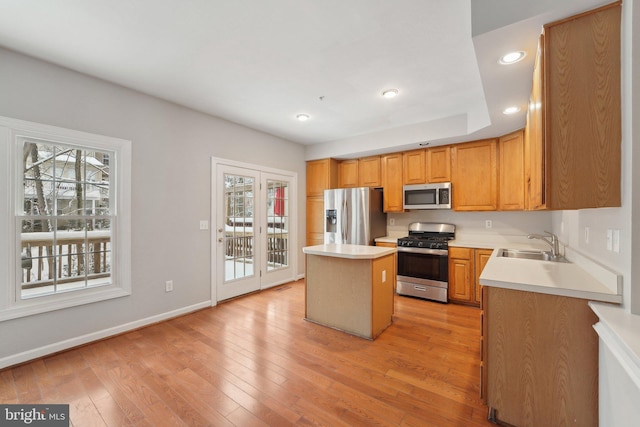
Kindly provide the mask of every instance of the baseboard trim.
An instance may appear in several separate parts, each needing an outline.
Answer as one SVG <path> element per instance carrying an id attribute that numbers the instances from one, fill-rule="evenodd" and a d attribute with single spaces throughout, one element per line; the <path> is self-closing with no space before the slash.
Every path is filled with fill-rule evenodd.
<path id="1" fill-rule="evenodd" d="M 133 330 L 169 319 L 193 312 L 201 309 L 211 307 L 211 300 L 196 304 L 128 323 L 76 337 L 37 348 L 16 354 L 0 358 L 0 369 L 20 364 L 52 354 L 92 342 Z"/>

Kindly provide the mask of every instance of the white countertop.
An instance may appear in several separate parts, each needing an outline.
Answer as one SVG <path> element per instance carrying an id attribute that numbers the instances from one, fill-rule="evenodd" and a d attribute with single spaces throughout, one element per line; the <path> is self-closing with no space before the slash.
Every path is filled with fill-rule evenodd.
<path id="1" fill-rule="evenodd" d="M 375 242 L 390 243 L 397 243 L 397 241 L 398 237 L 386 236 L 383 237 L 375 238 Z"/>
<path id="2" fill-rule="evenodd" d="M 605 302 L 622 303 L 621 281 L 620 276 L 601 267 L 590 265 L 586 269 L 583 261 L 565 263 L 548 261 L 511 258 L 497 256 L 500 248 L 495 248 L 480 277 L 481 285 L 533 292 L 572 297 Z M 513 248 L 513 245 L 508 245 L 507 248 Z"/>
<path id="3" fill-rule="evenodd" d="M 325 244 L 323 245 L 309 246 L 303 248 L 303 252 L 308 255 L 314 255 L 354 259 L 374 259 L 389 255 L 398 252 L 395 248 L 362 245 L 340 244 Z"/>
<path id="4" fill-rule="evenodd" d="M 632 378 L 639 388 L 640 386 L 640 333 L 640 315 L 632 314 L 621 307 L 613 305 L 596 302 L 590 302 L 589 305 L 599 319 L 599 323 L 594 326 L 600 338 L 605 341 L 609 348 L 616 353 L 616 357 L 623 363 L 627 372 Z"/>

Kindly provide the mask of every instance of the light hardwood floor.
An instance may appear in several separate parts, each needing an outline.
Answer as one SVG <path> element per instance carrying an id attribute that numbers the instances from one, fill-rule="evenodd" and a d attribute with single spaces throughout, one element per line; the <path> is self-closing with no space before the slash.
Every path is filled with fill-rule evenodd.
<path id="1" fill-rule="evenodd" d="M 487 411 L 479 399 L 479 309 L 451 304 L 447 305 L 404 297 L 396 297 L 394 323 L 373 342 L 304 321 L 304 281 L 298 281 L 221 304 L 217 306 L 0 372 L 0 403 L 70 403 L 71 425 L 78 426 L 206 426 L 283 426 L 292 425 L 325 426 L 493 426 L 486 419 Z"/>

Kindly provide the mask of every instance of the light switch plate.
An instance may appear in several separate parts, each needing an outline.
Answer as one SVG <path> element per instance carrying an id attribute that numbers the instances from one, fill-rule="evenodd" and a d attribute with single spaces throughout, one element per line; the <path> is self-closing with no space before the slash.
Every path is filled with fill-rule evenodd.
<path id="1" fill-rule="evenodd" d="M 620 231 L 619 229 L 615 229 L 614 231 L 613 229 L 613 243 L 612 241 L 613 250 L 616 254 L 620 252 Z"/>
<path id="2" fill-rule="evenodd" d="M 208 222 L 207 220 L 200 220 L 200 230 L 208 230 L 209 227 Z"/>

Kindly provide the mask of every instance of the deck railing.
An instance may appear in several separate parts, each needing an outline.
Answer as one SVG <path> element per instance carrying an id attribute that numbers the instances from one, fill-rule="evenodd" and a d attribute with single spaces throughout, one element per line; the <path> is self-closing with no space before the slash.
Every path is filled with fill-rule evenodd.
<path id="1" fill-rule="evenodd" d="M 253 235 L 236 236 L 228 235 L 226 241 L 225 255 L 229 258 L 251 258 L 254 254 L 254 242 Z M 284 265 L 287 265 L 288 253 L 288 234 L 280 234 L 267 235 L 267 252 L 268 262 Z"/>
<path id="2" fill-rule="evenodd" d="M 51 285 L 55 283 L 59 284 L 108 277 L 111 273 L 111 232 L 107 230 L 98 230 L 85 233 L 81 231 L 61 231 L 56 233 L 56 244 L 53 246 L 53 232 L 45 232 L 23 233 L 21 237 L 22 269 L 22 289 L 29 289 Z"/>

